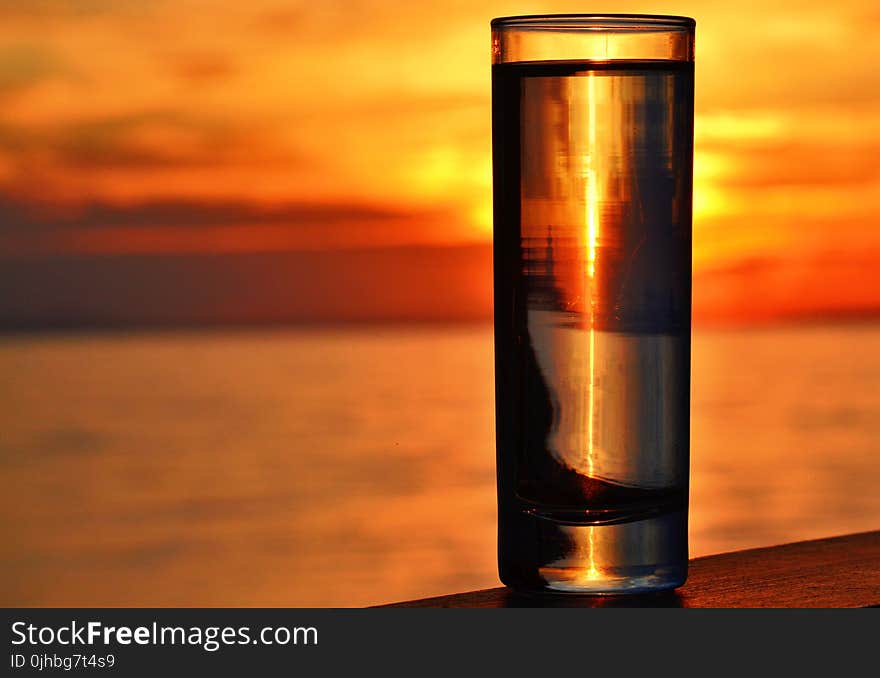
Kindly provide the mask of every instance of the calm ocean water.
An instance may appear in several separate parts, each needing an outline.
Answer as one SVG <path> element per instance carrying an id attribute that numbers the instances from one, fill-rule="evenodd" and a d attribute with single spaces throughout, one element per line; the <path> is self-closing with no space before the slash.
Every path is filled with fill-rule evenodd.
<path id="1" fill-rule="evenodd" d="M 490 327 L 428 328 L 375 328 L 194 333 L 16 336 L 0 338 L 0 460 L 3 482 L 0 587 L 3 605 L 224 605 L 307 606 L 363 605 L 496 585 L 492 336 Z M 693 555 L 878 528 L 880 518 L 880 325 L 698 332 L 694 335 L 690 544 Z"/>

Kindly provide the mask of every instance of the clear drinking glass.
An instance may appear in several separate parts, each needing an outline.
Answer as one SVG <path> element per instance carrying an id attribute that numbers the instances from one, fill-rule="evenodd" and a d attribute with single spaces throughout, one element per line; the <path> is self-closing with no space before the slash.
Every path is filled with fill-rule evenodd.
<path id="1" fill-rule="evenodd" d="M 578 593 L 623 593 L 669 589 L 683 584 L 687 574 L 693 128 L 694 20 L 685 17 L 626 15 L 558 15 L 498 18 L 492 21 L 492 62 L 497 471 L 499 515 L 499 568 L 502 582 L 516 589 Z"/>

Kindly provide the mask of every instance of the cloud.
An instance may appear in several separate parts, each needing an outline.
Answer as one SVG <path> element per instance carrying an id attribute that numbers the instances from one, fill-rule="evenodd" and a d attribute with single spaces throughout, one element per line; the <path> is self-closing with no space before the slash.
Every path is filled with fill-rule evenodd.
<path id="1" fill-rule="evenodd" d="M 286 5 L 269 8 L 259 11 L 251 22 L 251 26 L 258 32 L 268 36 L 282 36 L 302 33 L 304 26 L 312 16 L 305 5 L 294 6 Z"/>
<path id="2" fill-rule="evenodd" d="M 0 96 L 9 94 L 54 77 L 66 75 L 68 70 L 54 53 L 49 49 L 38 44 L 23 43 L 0 46 Z"/>
<path id="3" fill-rule="evenodd" d="M 177 77 L 189 83 L 196 84 L 227 80 L 236 73 L 236 68 L 231 58 L 227 55 L 217 52 L 195 52 L 177 53 L 169 56 L 168 61 L 171 72 Z"/>
<path id="4" fill-rule="evenodd" d="M 768 142 L 761 144 L 742 143 L 716 147 L 729 169 L 726 173 L 722 172 L 715 180 L 718 186 L 742 189 L 753 188 L 759 189 L 782 186 L 850 186 L 875 182 L 880 178 L 880 143 L 871 142 L 858 146 L 847 146 L 818 140 L 814 142 Z"/>
<path id="5" fill-rule="evenodd" d="M 55 18 L 62 18 L 69 21 L 71 18 L 138 13 L 149 10 L 149 5 L 164 5 L 168 3 L 159 0 L 153 0 L 148 3 L 141 0 L 77 0 L 73 3 L 69 0 L 0 0 L 0 14 L 9 19 L 21 18 L 41 20 Z"/>
<path id="6" fill-rule="evenodd" d="M 77 205 L 60 205 L 55 202 L 27 202 L 7 196 L 0 198 L 0 257 L 7 259 L 39 256 L 156 253 L 243 253 L 267 251 L 311 251 L 411 244 L 444 244 L 461 235 L 454 226 L 454 215 L 442 210 L 407 211 L 380 205 L 345 203 L 313 203 L 299 202 L 271 205 L 232 200 L 217 201 L 165 200 L 125 204 L 115 204 L 95 201 Z"/>
<path id="7" fill-rule="evenodd" d="M 156 227 L 169 226 L 191 226 L 251 223 L 297 223 L 305 221 L 328 226 L 341 221 L 370 222 L 410 218 L 414 215 L 381 206 L 348 204 L 293 203 L 269 206 L 233 200 L 211 202 L 190 200 L 160 200 L 129 204 L 118 204 L 94 201 L 79 205 L 63 206 L 56 203 L 24 202 L 9 196 L 1 196 L 0 209 L 5 217 L 0 224 L 1 230 L 74 228 L 90 226 L 147 225 Z"/>
<path id="8" fill-rule="evenodd" d="M 112 167 L 148 167 L 191 166 L 220 160 L 218 150 L 224 146 L 228 148 L 235 134 L 231 128 L 215 121 L 195 118 L 171 111 L 160 111 L 86 121 L 57 128 L 52 132 L 51 146 L 59 163 L 73 169 Z"/>
<path id="9" fill-rule="evenodd" d="M 0 329 L 99 326 L 166 326 L 298 322 L 490 320 L 491 316 L 491 247 L 485 244 L 448 247 L 409 247 L 352 249 L 341 251 L 195 255 L 187 254 L 71 256 L 5 261 L 0 270 Z"/>
<path id="10" fill-rule="evenodd" d="M 880 311 L 880 291 L 874 283 L 880 249 L 865 248 L 858 254 L 833 250 L 817 251 L 808 256 L 793 257 L 787 252 L 743 257 L 737 261 L 699 271 L 695 274 L 693 307 L 694 317 L 697 322 L 716 323 L 769 321 L 811 318 L 876 318 Z"/>
<path id="11" fill-rule="evenodd" d="M 53 185 L 59 178 L 80 179 L 113 171 L 120 179 L 128 173 L 136 186 L 138 174 L 167 172 L 180 169 L 200 170 L 207 176 L 228 167 L 249 168 L 257 172 L 282 167 L 290 173 L 299 168 L 317 170 L 321 165 L 305 152 L 286 145 L 271 145 L 271 130 L 250 131 L 245 120 L 230 121 L 169 110 L 146 111 L 45 125 L 0 124 L 0 156 L 6 176 L 0 183 L 7 187 L 16 186 L 27 193 L 26 186 L 41 183 L 45 186 Z"/>

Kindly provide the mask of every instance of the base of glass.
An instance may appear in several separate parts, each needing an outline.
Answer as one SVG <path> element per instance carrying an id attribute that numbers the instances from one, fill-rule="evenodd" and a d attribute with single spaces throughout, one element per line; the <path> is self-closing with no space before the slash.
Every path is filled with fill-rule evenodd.
<path id="1" fill-rule="evenodd" d="M 513 589 L 529 593 L 587 594 L 600 595 L 646 593 L 673 589 L 683 584 L 687 576 L 687 510 L 674 510 L 655 515 L 611 523 L 573 524 L 568 513 L 564 521 L 546 513 L 538 514 L 528 511 L 519 511 L 504 516 L 501 524 L 499 546 L 499 571 L 502 582 Z"/>

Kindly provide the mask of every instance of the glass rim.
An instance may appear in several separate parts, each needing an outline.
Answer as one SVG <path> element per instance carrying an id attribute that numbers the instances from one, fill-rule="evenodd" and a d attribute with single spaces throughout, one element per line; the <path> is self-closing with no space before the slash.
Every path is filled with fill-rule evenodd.
<path id="1" fill-rule="evenodd" d="M 695 18 L 675 15 L 629 14 L 604 13 L 600 14 L 570 14 L 546 14 L 505 16 L 492 19 L 489 24 L 493 30 L 515 29 L 532 30 L 550 30 L 647 31 L 694 31 L 696 24 Z"/>

